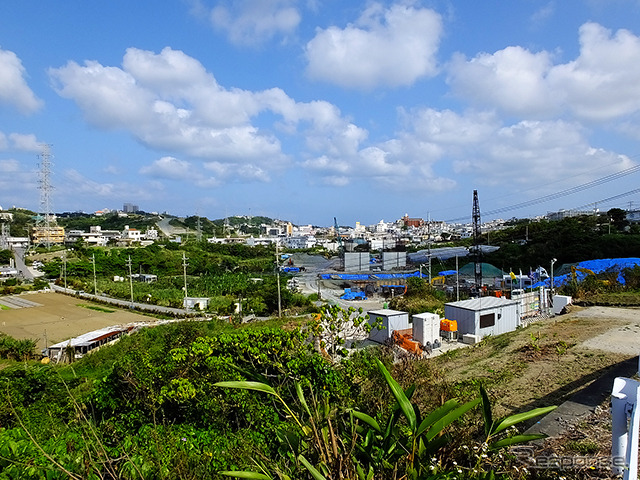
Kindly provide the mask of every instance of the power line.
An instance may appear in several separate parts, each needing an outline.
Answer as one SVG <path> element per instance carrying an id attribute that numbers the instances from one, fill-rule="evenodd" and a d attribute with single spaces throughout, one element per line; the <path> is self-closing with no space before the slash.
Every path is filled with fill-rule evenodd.
<path id="1" fill-rule="evenodd" d="M 494 215 L 527 207 L 543 203 L 579 192 L 617 179 L 640 171 L 640 164 L 629 168 L 606 176 L 577 186 L 530 200 L 509 206 L 483 212 L 483 215 Z M 469 219 L 469 216 L 446 220 L 445 221 L 449 223 L 453 223 Z"/>

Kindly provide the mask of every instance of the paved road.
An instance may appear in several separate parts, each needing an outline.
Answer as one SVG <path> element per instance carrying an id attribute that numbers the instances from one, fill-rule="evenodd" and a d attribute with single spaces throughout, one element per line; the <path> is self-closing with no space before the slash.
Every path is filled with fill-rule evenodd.
<path id="1" fill-rule="evenodd" d="M 21 248 L 14 248 L 14 256 L 17 270 L 19 271 L 19 275 L 23 277 L 26 280 L 33 280 L 34 276 L 30 270 L 26 265 L 24 261 L 25 249 Z"/>
<path id="2" fill-rule="evenodd" d="M 188 311 L 185 309 L 174 308 L 148 304 L 132 302 L 105 296 L 95 295 L 88 293 L 67 288 L 68 289 L 51 284 L 51 288 L 57 292 L 73 295 L 89 300 L 93 300 L 109 304 L 116 305 L 120 307 L 133 309 L 142 311 L 155 312 L 167 314 L 180 317 L 191 315 L 194 315 L 198 312 Z"/>
<path id="3" fill-rule="evenodd" d="M 357 308 L 361 307 L 366 311 L 381 308 L 384 301 L 383 299 L 356 300 L 352 301 L 339 298 L 344 292 L 337 287 L 329 288 L 324 287 L 323 282 L 318 279 L 319 273 L 325 273 L 336 272 L 335 267 L 339 261 L 336 259 L 327 259 L 320 255 L 298 254 L 294 254 L 292 258 L 295 266 L 305 267 L 305 271 L 295 275 L 299 282 L 302 290 L 304 294 L 318 293 L 318 284 L 320 284 L 320 295 L 322 300 L 332 304 L 336 304 L 344 308 L 354 307 Z"/>

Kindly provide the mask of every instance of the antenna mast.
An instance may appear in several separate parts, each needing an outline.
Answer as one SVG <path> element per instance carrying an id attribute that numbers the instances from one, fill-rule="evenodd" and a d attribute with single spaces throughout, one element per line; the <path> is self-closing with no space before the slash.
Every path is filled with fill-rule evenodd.
<path id="1" fill-rule="evenodd" d="M 481 296 L 482 286 L 482 253 L 480 245 L 479 246 L 481 232 L 480 223 L 480 210 L 477 190 L 474 190 L 473 195 L 473 206 L 472 219 L 473 223 L 474 261 L 474 268 L 475 280 L 478 296 Z"/>

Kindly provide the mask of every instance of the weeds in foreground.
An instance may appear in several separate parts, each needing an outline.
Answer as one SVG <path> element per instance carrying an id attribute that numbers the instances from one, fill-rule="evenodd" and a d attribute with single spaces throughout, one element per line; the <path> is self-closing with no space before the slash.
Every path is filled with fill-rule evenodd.
<path id="1" fill-rule="evenodd" d="M 298 427 L 281 436 L 282 443 L 290 448 L 289 455 L 298 471 L 305 471 L 315 480 L 327 480 L 333 478 L 356 478 L 360 480 L 370 480 L 374 478 L 387 478 L 383 473 L 392 474 L 393 478 L 426 479 L 437 473 L 447 474 L 438 463 L 435 454 L 452 443 L 452 438 L 445 430 L 478 404 L 482 406 L 485 434 L 480 446 L 476 448 L 475 464 L 466 469 L 466 475 L 475 478 L 494 478 L 495 472 L 486 468 L 491 465 L 491 455 L 508 447 L 543 438 L 544 434 L 514 434 L 514 425 L 551 412 L 556 406 L 540 408 L 495 420 L 493 416 L 490 400 L 484 388 L 480 386 L 480 397 L 463 404 L 454 399 L 448 400 L 440 407 L 423 417 L 417 405 L 410 401 L 416 386 L 403 390 L 380 361 L 376 360 L 379 370 L 396 401 L 385 423 L 381 424 L 377 419 L 382 418 L 381 411 L 375 417 L 352 409 L 341 411 L 326 404 L 320 411 L 311 390 L 313 401 L 309 406 L 299 381 L 295 384 L 298 405 L 288 405 L 271 386 L 260 382 L 231 381 L 215 383 L 217 387 L 257 391 L 273 396 L 285 409 Z M 296 478 L 283 471 L 278 459 L 268 462 L 254 462 L 260 471 L 223 471 L 219 473 L 232 477 L 268 480 Z M 462 469 L 454 465 L 456 473 L 462 473 Z M 342 424 L 342 430 L 335 429 Z"/>

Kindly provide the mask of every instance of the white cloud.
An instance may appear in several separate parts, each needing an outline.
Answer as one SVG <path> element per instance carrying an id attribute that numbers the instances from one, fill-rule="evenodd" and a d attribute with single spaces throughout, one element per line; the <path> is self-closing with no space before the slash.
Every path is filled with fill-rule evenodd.
<path id="1" fill-rule="evenodd" d="M 537 11 L 533 12 L 535 13 L 531 16 L 532 23 L 536 26 L 544 22 L 548 19 L 553 16 L 556 10 L 556 4 L 552 1 L 540 7 Z"/>
<path id="2" fill-rule="evenodd" d="M 11 142 L 13 149 L 21 151 L 30 152 L 41 152 L 43 142 L 38 141 L 34 134 L 25 134 L 11 133 L 8 137 Z"/>
<path id="3" fill-rule="evenodd" d="M 399 163 L 386 174 L 388 184 L 400 185 L 403 180 L 405 191 L 418 186 L 434 192 L 455 188 L 458 182 L 473 178 L 473 185 L 497 187 L 510 192 L 519 189 L 537 191 L 543 194 L 553 191 L 553 182 L 581 174 L 580 181 L 586 182 L 602 176 L 596 172 L 606 165 L 609 171 L 620 171 L 633 165 L 628 157 L 593 147 L 589 143 L 586 130 L 579 123 L 557 120 L 541 121 L 529 120 L 507 124 L 494 113 L 471 111 L 464 113 L 426 108 L 400 112 L 405 126 L 396 139 L 377 146 L 386 153 L 386 160 L 392 167 L 395 159 Z"/>
<path id="4" fill-rule="evenodd" d="M 20 164 L 17 160 L 13 159 L 8 159 L 4 160 L 0 160 L 0 172 L 4 174 L 11 174 L 16 173 L 20 171 Z"/>
<path id="5" fill-rule="evenodd" d="M 618 30 L 615 34 L 596 23 L 586 23 L 580 29 L 580 55 L 576 60 L 553 68 L 549 74 L 549 82 L 552 88 L 562 91 L 566 102 L 577 116 L 595 121 L 605 121 L 627 115 L 640 110 L 640 71 L 637 67 L 640 63 L 640 39 L 627 30 Z"/>
<path id="6" fill-rule="evenodd" d="M 40 153 L 42 150 L 42 146 L 43 142 L 38 141 L 34 134 L 26 134 L 12 133 L 6 134 L 0 131 L 0 150 L 7 150 L 27 152 L 36 153 Z"/>
<path id="7" fill-rule="evenodd" d="M 188 160 L 199 159 L 206 163 L 216 162 L 225 166 L 228 178 L 268 180 L 272 172 L 282 170 L 291 160 L 282 151 L 281 140 L 274 134 L 277 130 L 286 135 L 302 135 L 308 148 L 316 154 L 355 155 L 368 133 L 345 119 L 334 105 L 323 101 L 297 102 L 277 88 L 254 92 L 240 89 L 226 89 L 196 60 L 180 51 L 165 48 L 159 54 L 131 48 L 125 54 L 122 68 L 102 66 L 96 62 L 86 62 L 81 66 L 72 61 L 60 68 L 50 70 L 59 94 L 75 101 L 89 122 L 101 128 L 126 130 L 148 147 Z M 254 123 L 263 112 L 277 116 L 273 128 L 258 128 Z"/>
<path id="8" fill-rule="evenodd" d="M 11 51 L 0 49 L 0 104 L 4 103 L 12 106 L 18 109 L 21 113 L 26 114 L 32 113 L 36 111 L 42 106 L 42 102 L 28 86 L 26 80 L 26 71 L 17 55 Z"/>
<path id="9" fill-rule="evenodd" d="M 367 90 L 382 86 L 394 87 L 412 85 L 418 78 L 433 76 L 437 73 L 437 62 L 436 55 L 442 33 L 441 16 L 432 10 L 404 5 L 394 5 L 386 10 L 381 4 L 375 3 L 368 8 L 354 24 L 349 24 L 344 30 L 334 26 L 323 30 L 318 30 L 315 37 L 306 44 L 306 54 L 308 62 L 307 73 L 311 78 L 346 87 Z"/>
<path id="10" fill-rule="evenodd" d="M 151 177 L 175 180 L 182 180 L 187 179 L 192 175 L 193 169 L 192 165 L 189 162 L 177 159 L 173 157 L 167 156 L 154 161 L 151 165 L 144 166 L 140 169 L 140 173 Z"/>
<path id="11" fill-rule="evenodd" d="M 532 53 L 520 46 L 508 47 L 493 54 L 482 53 L 468 61 L 462 55 L 455 55 L 450 62 L 448 70 L 449 74 L 448 80 L 454 92 L 478 104 L 496 108 L 511 114 L 526 116 L 548 116 L 562 109 L 558 91 L 549 88 L 546 78 L 552 64 L 550 54 L 546 52 Z"/>
<path id="12" fill-rule="evenodd" d="M 623 117 L 640 111 L 640 70 L 636 67 L 640 62 L 640 39 L 627 30 L 620 30 L 614 33 L 595 23 L 585 23 L 580 29 L 580 54 L 576 59 L 564 64 L 553 65 L 553 55 L 545 51 L 535 53 L 518 46 L 511 46 L 492 54 L 482 53 L 470 60 L 458 55 L 454 56 L 448 67 L 448 81 L 454 93 L 479 105 L 496 109 L 525 118 L 549 118 L 566 111 L 581 119 L 596 122 L 605 122 Z"/>
<path id="13" fill-rule="evenodd" d="M 213 26 L 218 30 L 225 32 L 232 43 L 239 45 L 256 45 L 278 36 L 286 37 L 295 31 L 301 20 L 301 15 L 297 8 L 295 0 L 232 0 L 234 1 L 221 2 L 210 11 L 210 19 Z"/>
<path id="14" fill-rule="evenodd" d="M 134 183 L 119 180 L 115 182 L 101 182 L 90 179 L 76 169 L 68 169 L 63 171 L 61 176 L 56 182 L 56 188 L 54 192 L 54 206 L 63 203 L 57 201 L 55 197 L 65 192 L 73 192 L 73 196 L 64 196 L 65 208 L 69 210 L 83 210 L 88 205 L 95 204 L 98 197 L 111 203 L 118 200 L 125 201 L 147 202 L 156 201 L 164 197 L 164 185 L 156 180 L 145 183 L 138 181 Z"/>

